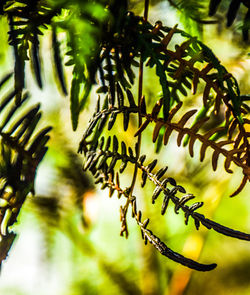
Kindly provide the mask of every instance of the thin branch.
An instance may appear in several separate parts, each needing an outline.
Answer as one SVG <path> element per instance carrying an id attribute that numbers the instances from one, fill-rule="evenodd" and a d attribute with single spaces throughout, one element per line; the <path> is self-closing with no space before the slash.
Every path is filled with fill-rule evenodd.
<path id="1" fill-rule="evenodd" d="M 142 55 L 140 58 L 139 70 L 139 74 L 138 95 L 138 105 L 139 109 L 138 116 L 138 127 L 140 126 L 142 122 L 141 109 L 141 101 L 143 90 L 143 64 Z M 136 181 L 138 168 L 135 164 L 134 171 L 132 181 L 130 187 L 130 196 L 132 196 L 132 195 Z M 141 138 L 142 138 L 141 134 L 137 137 L 137 142 L 135 146 L 136 152 L 136 159 L 138 160 L 140 155 L 141 145 Z M 145 0 L 144 5 L 144 22 L 146 23 L 148 18 L 149 2 L 149 0 Z M 122 208 L 123 212 L 124 218 L 126 218 L 126 216 L 128 208 L 130 201 L 129 197 L 124 207 Z M 127 227 L 125 227 L 125 233 L 126 237 L 128 236 Z M 120 233 L 123 234 L 123 231 Z"/>

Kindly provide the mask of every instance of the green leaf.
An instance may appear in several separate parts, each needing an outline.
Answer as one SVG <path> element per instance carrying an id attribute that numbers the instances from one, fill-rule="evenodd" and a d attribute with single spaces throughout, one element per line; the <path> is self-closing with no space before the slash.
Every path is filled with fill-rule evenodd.
<path id="1" fill-rule="evenodd" d="M 74 131 L 77 129 L 79 113 L 79 100 L 80 84 L 78 79 L 74 76 L 72 80 L 71 86 L 70 105 L 71 115 L 72 127 Z"/>

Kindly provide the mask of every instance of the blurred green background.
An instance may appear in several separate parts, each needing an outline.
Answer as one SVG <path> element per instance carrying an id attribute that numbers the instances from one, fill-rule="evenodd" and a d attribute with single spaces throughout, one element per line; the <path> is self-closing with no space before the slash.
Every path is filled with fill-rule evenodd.
<path id="1" fill-rule="evenodd" d="M 76 153 L 79 141 L 95 104 L 95 96 L 91 97 L 90 102 L 86 110 L 82 113 L 77 131 L 72 131 L 68 98 L 60 95 L 56 87 L 50 55 L 50 37 L 48 33 L 42 41 L 43 68 L 44 88 L 41 92 L 31 78 L 27 79 L 33 102 L 41 101 L 46 125 L 50 123 L 53 127 L 49 151 L 39 168 L 36 180 L 36 197 L 27 200 L 19 217 L 19 223 L 14 227 L 19 236 L 10 252 L 10 257 L 3 264 L 0 279 L 0 294 L 9 295 L 35 295 L 142 294 L 171 294 L 198 294 L 239 295 L 250 294 L 250 244 L 244 241 L 235 240 L 204 229 L 197 231 L 191 221 L 186 227 L 182 215 L 175 215 L 172 205 L 164 217 L 159 216 L 160 204 L 150 205 L 150 195 L 154 189 L 148 182 L 146 191 L 136 187 L 136 194 L 140 197 L 139 204 L 150 218 L 152 227 L 155 231 L 169 247 L 191 258 L 208 263 L 216 262 L 219 266 L 214 270 L 207 273 L 194 272 L 163 257 L 149 245 L 145 246 L 141 240 L 140 231 L 133 220 L 129 217 L 129 239 L 120 236 L 119 206 L 125 202 L 114 197 L 109 200 L 107 191 L 102 191 L 94 186 L 90 176 L 81 170 L 83 158 Z M 221 224 L 243 231 L 250 232 L 249 185 L 234 199 L 228 197 L 239 184 L 241 175 L 235 166 L 233 175 L 229 175 L 224 172 L 222 158 L 216 172 L 212 171 L 208 155 L 204 163 L 199 163 L 198 154 L 191 160 L 185 147 L 178 148 L 174 136 L 168 148 L 163 148 L 158 156 L 161 163 L 169 166 L 168 173 L 197 197 L 197 201 L 206 202 L 200 211 Z M 224 25 L 206 25 L 201 32 L 194 21 L 188 21 L 165 1 L 153 1 L 154 5 L 150 7 L 149 19 L 152 23 L 160 19 L 165 25 L 172 26 L 176 23 L 203 39 L 232 74 L 238 79 L 243 94 L 249 92 L 250 78 L 250 59 L 247 55 L 249 49 L 243 45 L 239 36 L 237 25 L 232 29 L 226 29 Z M 13 65 L 12 51 L 7 45 L 7 33 L 2 33 L 0 37 L 1 45 L 0 49 L 1 73 L 7 72 Z M 145 73 L 144 94 L 149 100 L 154 101 L 160 88 L 156 79 L 146 69 Z M 143 136 L 142 152 L 152 148 L 150 129 Z M 186 101 L 187 106 L 196 105 L 201 98 L 199 93 L 195 96 L 190 96 Z M 129 133 L 122 135 L 128 144 L 135 131 L 136 124 L 130 126 Z M 132 7 L 138 13 L 142 14 L 140 1 L 132 1 Z M 7 23 L 1 18 L 0 23 L 1 32 L 7 32 Z M 67 82 L 72 78 L 69 67 L 67 71 Z M 129 171 L 123 182 L 129 181 Z M 27 78 L 33 74 L 27 69 Z M 157 155 L 152 152 L 152 159 Z"/>

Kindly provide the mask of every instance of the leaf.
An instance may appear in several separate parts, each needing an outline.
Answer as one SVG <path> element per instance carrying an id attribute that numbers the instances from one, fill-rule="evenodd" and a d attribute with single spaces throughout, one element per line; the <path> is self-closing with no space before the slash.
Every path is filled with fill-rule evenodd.
<path id="1" fill-rule="evenodd" d="M 53 58 L 57 74 L 58 79 L 60 83 L 61 88 L 64 94 L 66 95 L 68 94 L 66 85 L 65 80 L 62 63 L 62 60 L 60 52 L 60 45 L 57 39 L 56 28 L 56 26 L 52 26 L 52 40 Z"/>
<path id="2" fill-rule="evenodd" d="M 165 174 L 168 169 L 168 166 L 165 167 L 160 169 L 156 174 L 156 177 L 159 181 L 161 177 Z"/>
<path id="3" fill-rule="evenodd" d="M 233 135 L 233 131 L 234 132 L 238 122 L 237 123 L 237 119 L 233 119 L 231 123 L 230 124 L 229 128 L 228 129 L 228 139 L 231 139 Z"/>
<path id="4" fill-rule="evenodd" d="M 185 132 L 183 131 L 181 132 L 179 132 L 177 139 L 177 145 L 180 146 L 181 144 L 181 142 L 185 134 Z"/>
<path id="5" fill-rule="evenodd" d="M 209 9 L 209 16 L 210 16 L 214 15 L 217 10 L 218 7 L 221 1 L 222 0 L 210 0 Z"/>
<path id="6" fill-rule="evenodd" d="M 4 98 L 3 98 L 0 104 L 0 114 L 4 108 L 5 108 L 7 104 L 11 102 L 11 101 L 15 96 L 16 93 L 15 90 L 11 92 Z"/>
<path id="7" fill-rule="evenodd" d="M 24 102 L 28 99 L 28 95 L 26 95 L 28 94 L 24 95 L 24 97 L 20 99 L 20 101 L 18 105 L 16 104 L 14 104 L 8 112 L 4 119 L 2 124 L 0 128 L 0 131 L 4 128 L 11 119 L 15 113 Z"/>
<path id="8" fill-rule="evenodd" d="M 178 24 L 176 24 L 162 40 L 161 43 L 164 47 L 167 47 L 169 43 L 177 29 Z"/>
<path id="9" fill-rule="evenodd" d="M 16 116 L 17 112 L 28 98 L 26 93 L 17 106 L 12 99 L 12 94 L 5 97 L 1 103 L 1 113 L 5 115 L 0 132 L 1 142 L 1 153 L 2 157 L 1 168 L 5 167 L 0 174 L 0 179 L 3 183 L 0 194 L 1 206 L 0 214 L 2 217 L 0 221 L 1 225 L 1 232 L 2 238 L 0 244 L 2 250 L 1 261 L 6 258 L 8 252 L 15 237 L 15 233 L 9 233 L 9 227 L 15 223 L 22 206 L 28 194 L 30 193 L 34 194 L 34 183 L 37 167 L 47 151 L 46 145 L 50 136 L 46 135 L 51 128 L 48 127 L 33 136 L 36 127 L 41 117 L 41 112 L 39 112 L 39 104 L 29 109 L 20 116 Z M 3 206 L 3 200 L 9 201 L 7 206 Z M 7 190 L 11 191 L 11 194 Z M 10 105 L 6 108 L 9 103 Z"/>
<path id="10" fill-rule="evenodd" d="M 156 119 L 161 109 L 162 104 L 163 100 L 164 99 L 160 99 L 154 106 L 152 110 L 151 115 L 153 119 Z"/>
<path id="11" fill-rule="evenodd" d="M 142 228 L 146 229 L 149 223 L 149 218 L 148 218 L 143 222 L 142 227 Z"/>
<path id="12" fill-rule="evenodd" d="M 20 145 L 25 146 L 27 142 L 28 142 L 32 135 L 41 117 L 41 113 L 40 112 L 34 115 L 34 116 L 28 124 L 28 119 L 25 123 L 23 122 L 21 130 L 16 134 L 15 135 L 16 138 L 14 139 L 18 139 L 20 143 Z"/>
<path id="13" fill-rule="evenodd" d="M 38 104 L 38 105 L 34 107 L 23 115 L 19 120 L 15 121 L 15 124 L 11 126 L 9 131 L 8 134 L 11 135 L 21 126 L 23 125 L 25 126 L 26 124 L 26 128 L 23 129 L 26 130 L 27 126 L 28 125 L 29 125 L 34 117 L 37 113 L 40 107 L 40 104 Z M 20 135 L 13 135 L 18 139 L 22 136 Z"/>
<path id="14" fill-rule="evenodd" d="M 200 161 L 202 162 L 204 160 L 206 151 L 209 145 L 207 142 L 203 142 L 203 143 L 200 150 Z"/>
<path id="15" fill-rule="evenodd" d="M 210 139 L 212 136 L 213 135 L 218 132 L 225 130 L 225 128 L 223 127 L 216 127 L 218 128 L 211 129 L 203 135 L 205 139 Z"/>
<path id="16" fill-rule="evenodd" d="M 214 171 L 215 171 L 217 167 L 218 159 L 220 152 L 216 150 L 213 152 L 212 159 L 212 166 Z"/>
<path id="17" fill-rule="evenodd" d="M 133 95 L 132 94 L 130 90 L 128 89 L 126 90 L 128 101 L 129 99 L 129 103 L 130 107 L 136 107 L 136 106 Z"/>
<path id="18" fill-rule="evenodd" d="M 181 102 L 179 102 L 175 107 L 171 109 L 170 113 L 169 114 L 168 121 L 169 123 L 181 107 L 183 103 Z"/>
<path id="19" fill-rule="evenodd" d="M 228 27 L 231 26 L 235 19 L 241 3 L 241 1 L 237 0 L 232 0 L 229 6 L 229 9 L 227 13 L 227 25 Z"/>
<path id="20" fill-rule="evenodd" d="M 203 106 L 202 108 L 197 115 L 191 126 L 191 129 L 192 133 L 198 133 L 199 130 L 206 121 L 210 119 L 207 117 L 205 117 L 208 110 Z M 185 146 L 188 144 L 190 136 L 188 135 L 187 135 L 183 143 L 184 147 Z M 190 141 L 191 146 L 189 146 L 189 149 L 193 150 L 193 145 L 195 141 L 196 137 L 194 136 L 193 135 L 192 144 Z"/>
<path id="21" fill-rule="evenodd" d="M 118 108 L 119 108 L 123 107 L 124 103 L 124 96 L 121 88 L 119 84 L 119 83 L 116 84 L 118 99 Z"/>
<path id="22" fill-rule="evenodd" d="M 110 135 L 106 141 L 106 145 L 104 150 L 107 151 L 108 151 L 111 143 L 111 138 Z"/>
<path id="23" fill-rule="evenodd" d="M 242 180 L 240 186 L 229 196 L 232 197 L 233 197 L 237 195 L 242 191 L 246 184 L 248 179 L 249 178 L 245 175 Z"/>
<path id="24" fill-rule="evenodd" d="M 154 189 L 152 197 L 152 204 L 154 204 L 156 199 L 157 199 L 160 194 L 162 190 L 163 189 L 159 186 L 158 186 Z"/>
<path id="25" fill-rule="evenodd" d="M 225 170 L 229 173 L 233 173 L 233 171 L 229 169 L 230 165 L 232 161 L 232 158 L 231 157 L 227 157 L 225 160 L 224 166 Z"/>
<path id="26" fill-rule="evenodd" d="M 155 128 L 154 128 L 152 141 L 155 142 L 159 134 L 159 132 L 161 128 L 163 125 L 163 123 L 162 122 L 158 122 L 155 124 Z"/>
<path id="27" fill-rule="evenodd" d="M 183 127 L 186 123 L 197 111 L 198 110 L 191 110 L 189 111 L 183 115 L 181 119 L 179 120 L 178 125 L 178 126 Z"/>
<path id="28" fill-rule="evenodd" d="M 119 172 L 122 173 L 123 173 L 126 168 L 127 164 L 127 162 L 122 162 L 121 167 L 120 165 Z"/>
<path id="29" fill-rule="evenodd" d="M 75 76 L 74 76 L 71 83 L 71 88 L 70 101 L 71 119 L 72 123 L 72 127 L 74 131 L 77 129 L 79 113 L 79 98 L 80 84 L 79 79 Z"/>
<path id="30" fill-rule="evenodd" d="M 52 127 L 46 127 L 40 131 L 36 135 L 32 142 L 33 143 L 29 146 L 28 151 L 29 153 L 33 154 L 38 150 L 40 150 L 42 146 L 46 144 L 46 143 L 49 138 L 45 135 L 52 130 Z"/>
<path id="31" fill-rule="evenodd" d="M 157 163 L 157 159 L 154 160 L 145 168 L 149 171 L 147 172 L 151 172 L 155 167 Z"/>
<path id="32" fill-rule="evenodd" d="M 197 202 L 193 204 L 189 207 L 189 210 L 193 212 L 194 211 L 203 206 L 204 203 L 202 202 Z"/>
<path id="33" fill-rule="evenodd" d="M 127 130 L 129 123 L 129 112 L 125 109 L 123 113 L 123 123 L 124 131 L 128 131 Z"/>
<path id="34" fill-rule="evenodd" d="M 166 210 L 168 206 L 170 199 L 171 198 L 167 195 L 165 195 L 162 205 L 161 210 L 161 215 L 164 215 L 166 212 Z"/>
<path id="35" fill-rule="evenodd" d="M 142 173 L 142 178 L 141 187 L 144 187 L 146 183 L 147 178 L 147 174 L 144 170 Z"/>
<path id="36" fill-rule="evenodd" d="M 122 155 L 125 156 L 127 155 L 126 148 L 126 143 L 125 145 L 124 141 L 122 141 L 121 146 L 122 151 Z"/>
<path id="37" fill-rule="evenodd" d="M 163 138 L 165 130 L 164 128 L 161 128 L 158 136 L 155 150 L 156 153 L 159 153 L 162 147 L 163 143 Z"/>
<path id="38" fill-rule="evenodd" d="M 192 94 L 195 95 L 197 90 L 197 88 L 199 81 L 199 75 L 196 73 L 194 73 L 194 75 L 192 83 Z"/>
<path id="39" fill-rule="evenodd" d="M 191 110 L 189 111 L 183 115 L 179 122 L 177 124 L 178 128 L 183 128 L 186 123 L 194 114 L 198 110 Z M 181 144 L 182 139 L 185 134 L 185 133 L 184 129 L 183 131 L 179 131 L 179 133 L 177 139 L 177 145 L 180 146 Z"/>
<path id="40" fill-rule="evenodd" d="M 13 73 L 10 73 L 6 75 L 1 79 L 0 84 L 0 90 L 6 82 L 8 82 L 11 77 L 12 77 Z M 1 104 L 0 106 L 1 108 Z"/>
<path id="41" fill-rule="evenodd" d="M 179 206 L 181 206 L 186 205 L 184 204 L 190 200 L 195 198 L 193 194 L 187 194 L 185 195 L 181 198 L 179 202 Z"/>
<path id="42" fill-rule="evenodd" d="M 33 39 L 31 43 L 31 50 L 32 64 L 36 79 L 37 83 L 40 88 L 42 88 L 41 70 L 41 65 L 39 49 L 39 41 L 38 37 L 36 33 L 33 33 Z"/>
<path id="43" fill-rule="evenodd" d="M 195 137 L 191 137 L 190 141 L 189 142 L 189 152 L 191 157 L 195 156 L 194 155 L 193 147 L 195 142 L 197 138 Z"/>
<path id="44" fill-rule="evenodd" d="M 173 130 L 170 126 L 168 126 L 165 131 L 163 139 L 164 145 L 167 145 L 169 138 Z"/>
<path id="45" fill-rule="evenodd" d="M 250 241 L 250 234 L 248 234 L 232 229 L 222 225 L 209 219 L 198 213 L 194 212 L 193 215 L 196 218 L 206 227 L 209 229 L 213 228 L 216 231 L 224 235 L 233 237 L 238 239 Z"/>
<path id="46" fill-rule="evenodd" d="M 146 158 L 146 155 L 141 155 L 139 159 L 140 166 L 141 164 L 142 166 Z"/>
<path id="47" fill-rule="evenodd" d="M 197 262 L 185 257 L 180 254 L 173 251 L 169 248 L 161 241 L 157 237 L 153 235 L 151 231 L 150 231 L 146 229 L 145 228 L 143 232 L 145 237 L 147 237 L 148 241 L 163 255 L 174 261 L 179 263 L 190 268 L 201 271 L 209 271 L 213 269 L 218 265 L 215 264 L 211 264 L 205 265 L 207 264 L 201 264 Z"/>
<path id="48" fill-rule="evenodd" d="M 117 153 L 118 149 L 118 140 L 116 136 L 114 134 L 113 139 L 113 152 L 116 153 Z"/>
<path id="49" fill-rule="evenodd" d="M 156 73 L 159 77 L 160 83 L 162 87 L 163 95 L 163 101 L 162 99 L 163 107 L 163 116 L 165 121 L 167 120 L 169 113 L 171 101 L 170 91 L 169 90 L 168 81 L 164 70 L 162 65 L 158 60 L 158 63 L 156 65 Z"/>
<path id="50" fill-rule="evenodd" d="M 211 88 L 212 87 L 208 84 L 206 84 L 206 85 L 203 92 L 203 105 L 206 106 L 207 104 L 207 100 L 208 102 L 209 95 Z"/>
<path id="51" fill-rule="evenodd" d="M 108 123 L 108 130 L 111 130 L 115 122 L 117 117 L 117 113 L 113 112 L 113 114 L 112 112 Z"/>
<path id="52" fill-rule="evenodd" d="M 143 131 L 147 126 L 150 122 L 150 120 L 146 119 L 148 120 L 143 121 L 145 122 L 143 123 L 142 124 L 134 135 L 134 137 L 135 137 L 142 133 Z"/>

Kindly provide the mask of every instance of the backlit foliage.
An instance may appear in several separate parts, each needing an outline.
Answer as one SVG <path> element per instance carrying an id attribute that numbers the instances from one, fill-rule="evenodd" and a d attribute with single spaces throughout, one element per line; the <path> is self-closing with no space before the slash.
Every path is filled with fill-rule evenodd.
<path id="1" fill-rule="evenodd" d="M 148 227 L 149 220 L 138 207 L 134 188 L 141 176 L 141 187 L 145 186 L 148 179 L 155 187 L 152 196 L 152 205 L 162 197 L 161 215 L 165 215 L 169 202 L 174 203 L 175 213 L 183 212 L 186 224 L 192 218 L 197 230 L 202 226 L 228 236 L 250 241 L 250 235 L 229 228 L 209 219 L 197 212 L 204 202 L 189 203 L 195 197 L 166 173 L 168 168 L 157 165 L 157 159 L 149 162 L 141 152 L 142 134 L 153 124 L 152 143 L 152 151 L 155 142 L 158 151 L 169 143 L 169 139 L 173 132 L 177 135 L 177 145 L 187 146 L 190 156 L 195 156 L 194 143 L 199 142 L 200 162 L 204 160 L 207 149 L 212 150 L 211 162 L 213 170 L 217 169 L 219 156 L 224 158 L 224 168 L 227 173 L 233 173 L 232 164 L 242 171 L 242 182 L 236 186 L 232 196 L 241 192 L 250 179 L 249 107 L 247 103 L 250 96 L 241 93 L 236 79 L 221 63 L 211 50 L 200 40 L 175 26 L 171 28 L 166 26 L 160 21 L 153 24 L 147 21 L 149 2 L 145 0 L 144 17 L 139 16 L 128 10 L 129 1 L 38 1 L 20 0 L 18 1 L 2 1 L 0 8 L 1 16 L 7 19 L 9 26 L 9 43 L 14 53 L 14 88 L 7 97 L 1 98 L 1 111 L 5 116 L 0 125 L 1 149 L 1 164 L 0 169 L 1 185 L 0 214 L 1 230 L 1 260 L 5 259 L 15 236 L 8 228 L 15 223 L 18 214 L 27 195 L 34 192 L 33 186 L 36 169 L 47 150 L 49 126 L 32 137 L 33 132 L 41 116 L 39 106 L 35 106 L 19 118 L 16 113 L 28 97 L 25 91 L 25 64 L 31 63 L 35 79 L 39 87 L 43 87 L 41 71 L 40 41 L 46 30 L 50 32 L 52 57 L 61 90 L 66 96 L 68 92 L 64 74 L 64 65 L 71 66 L 72 72 L 70 91 L 70 102 L 71 118 L 73 130 L 80 128 L 78 118 L 85 106 L 93 85 L 99 84 L 96 96 L 97 105 L 82 136 L 78 151 L 84 154 L 83 168 L 93 174 L 96 184 L 101 183 L 101 189 L 108 188 L 110 198 L 116 191 L 118 198 L 124 197 L 126 201 L 125 205 L 120 207 L 121 225 L 121 235 L 128 237 L 127 212 L 131 208 L 132 216 L 140 229 L 145 243 L 149 242 L 163 255 L 190 268 L 202 271 L 212 270 L 217 264 L 201 264 L 173 251 Z M 151 68 L 161 87 L 160 97 L 150 104 L 148 98 L 143 95 L 143 68 Z M 133 139 L 126 143 L 116 136 L 110 137 L 107 133 L 120 122 L 121 116 L 123 124 L 119 128 L 120 132 L 127 132 L 132 118 L 138 120 L 138 127 Z M 202 93 L 202 106 L 187 110 L 183 108 L 186 98 L 196 94 L 198 90 Z M 176 1 L 169 1 L 171 5 L 183 12 L 188 14 L 196 1 Z M 232 0 L 227 15 L 227 25 L 231 25 L 235 18 L 240 4 Z M 131 185 L 124 187 L 120 175 L 131 165 L 134 172 L 131 178 Z M 201 19 L 198 12 L 205 5 L 198 5 L 196 13 L 190 18 L 200 25 L 210 23 Z M 248 40 L 249 14 L 248 10 L 242 29 L 244 40 Z M 216 12 L 220 1 L 211 1 L 208 10 L 211 16 Z M 61 50 L 59 34 L 63 34 L 67 48 L 66 52 Z M 211 120 L 211 114 L 218 119 L 213 122 L 213 127 L 207 130 L 207 125 Z M 9 74 L 2 80 L 1 85 L 11 78 Z M 135 88 L 138 83 L 138 97 L 134 98 Z M 248 1 L 241 1 L 248 7 Z"/>

